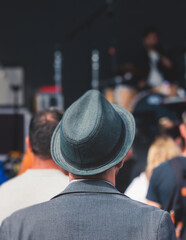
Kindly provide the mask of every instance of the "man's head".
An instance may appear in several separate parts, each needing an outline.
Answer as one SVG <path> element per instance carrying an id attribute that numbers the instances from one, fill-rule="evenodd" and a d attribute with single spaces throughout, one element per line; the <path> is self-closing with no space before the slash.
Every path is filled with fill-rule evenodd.
<path id="1" fill-rule="evenodd" d="M 39 112 L 34 115 L 31 120 L 29 130 L 29 140 L 31 149 L 35 156 L 37 156 L 42 159 L 44 160 L 51 159 L 50 148 L 50 144 L 52 135 L 55 129 L 62 117 L 62 115 L 58 110 L 54 109 L 48 109 Z"/>
<path id="2" fill-rule="evenodd" d="M 151 28 L 146 29 L 143 36 L 143 43 L 147 49 L 156 49 L 157 45 L 159 44 L 159 40 L 158 33 L 156 29 L 151 27 Z"/>
<path id="3" fill-rule="evenodd" d="M 51 150 L 52 156 L 56 163 L 64 169 L 73 174 L 79 176 L 96 176 L 116 166 L 119 166 L 130 149 L 135 135 L 135 124 L 132 115 L 125 109 L 119 106 L 110 104 L 100 92 L 95 90 L 90 90 L 68 108 L 65 113 L 62 120 L 57 127 L 54 132 L 51 143 Z"/>

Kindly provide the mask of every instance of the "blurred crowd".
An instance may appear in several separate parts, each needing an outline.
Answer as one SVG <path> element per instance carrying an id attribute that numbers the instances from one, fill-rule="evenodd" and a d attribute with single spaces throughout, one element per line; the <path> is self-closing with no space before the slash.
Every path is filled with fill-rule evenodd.
<path id="1" fill-rule="evenodd" d="M 172 159 L 181 159 L 182 164 L 186 167 L 186 109 L 180 110 L 178 115 L 177 109 L 172 110 L 163 105 L 165 98 L 170 97 L 185 97 L 185 91 L 180 85 L 177 79 L 177 70 L 173 59 L 165 51 L 160 44 L 157 29 L 151 28 L 145 31 L 143 38 L 143 44 L 140 52 L 135 55 L 133 64 L 126 65 L 120 68 L 120 76 L 122 76 L 122 83 L 118 84 L 114 91 L 111 89 L 105 89 L 104 93 L 106 98 L 111 102 L 119 105 L 133 113 L 136 123 L 136 135 L 132 147 L 125 158 L 126 161 L 116 177 L 116 188 L 129 197 L 135 200 L 164 209 L 176 184 L 175 176 L 169 164 Z M 47 109 L 34 114 L 30 124 L 29 135 L 26 139 L 27 148 L 22 159 L 19 170 L 13 178 L 9 179 L 1 161 L 0 165 L 0 223 L 11 214 L 17 210 L 39 203 L 46 201 L 58 194 L 68 185 L 68 172 L 59 167 L 53 160 L 50 151 L 50 146 L 52 135 L 62 118 L 62 114 L 57 109 Z"/>
<path id="2" fill-rule="evenodd" d="M 160 166 L 165 163 L 171 158 L 178 160 L 185 152 L 185 145 L 186 113 L 183 114 L 183 122 L 179 126 L 180 134 L 173 137 L 169 133 L 176 126 L 166 118 L 160 128 L 159 135 L 149 147 L 147 157 L 147 165 L 144 170 L 139 176 L 133 179 L 125 191 L 125 195 L 116 189 L 118 183 L 123 186 L 127 184 L 115 177 L 120 169 L 125 169 L 125 164 L 131 161 L 135 148 L 132 144 L 136 133 L 135 121 L 131 113 L 120 106 L 110 104 L 98 90 L 90 90 L 69 107 L 62 116 L 59 110 L 53 109 L 48 109 L 35 113 L 30 121 L 29 135 L 26 139 L 27 150 L 24 155 L 18 175 L 0 185 L 0 236 L 1 240 L 12 239 L 61 239 L 61 235 L 65 239 L 75 239 L 79 235 L 78 239 L 113 239 L 113 234 L 117 235 L 117 239 L 136 239 L 141 235 L 140 239 L 158 239 L 175 240 L 175 232 L 173 223 L 168 213 L 159 209 L 164 207 L 167 198 L 176 183 L 170 176 L 174 174 L 169 170 L 170 179 L 166 179 L 168 170 L 160 170 L 166 185 L 156 172 Z M 179 238 L 181 232 L 180 226 L 176 234 Z M 135 223 L 136 231 L 131 230 Z M 181 159 L 186 165 L 186 158 Z M 172 183 L 167 188 L 167 181 Z M 148 205 L 157 206 L 154 208 Z M 160 193 L 163 192 L 163 198 Z"/>

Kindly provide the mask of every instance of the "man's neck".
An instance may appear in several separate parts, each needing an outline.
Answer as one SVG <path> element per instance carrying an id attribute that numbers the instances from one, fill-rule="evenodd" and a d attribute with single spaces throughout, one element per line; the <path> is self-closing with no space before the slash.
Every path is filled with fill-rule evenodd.
<path id="1" fill-rule="evenodd" d="M 113 185 L 115 186 L 115 168 L 112 168 L 108 170 L 104 173 L 103 174 L 99 174 L 90 176 L 84 176 L 76 175 L 69 173 L 69 181 L 71 181 L 77 179 L 98 179 L 103 180 L 109 182 Z"/>
<path id="2" fill-rule="evenodd" d="M 33 162 L 33 166 L 32 169 L 54 169 L 62 171 L 65 175 L 68 175 L 68 173 L 57 165 L 52 159 L 43 159 L 37 156 L 34 156 Z"/>

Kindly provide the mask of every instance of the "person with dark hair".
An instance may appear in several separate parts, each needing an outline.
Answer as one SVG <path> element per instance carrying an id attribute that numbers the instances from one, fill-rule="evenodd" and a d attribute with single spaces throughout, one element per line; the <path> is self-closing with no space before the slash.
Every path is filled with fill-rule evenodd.
<path id="1" fill-rule="evenodd" d="M 15 211 L 22 208 L 49 200 L 54 196 L 59 193 L 68 185 L 68 181 L 67 172 L 58 166 L 53 160 L 51 156 L 50 149 L 50 143 L 53 132 L 56 127 L 62 118 L 62 114 L 57 110 L 53 109 L 49 109 L 38 112 L 34 115 L 30 122 L 29 135 L 26 139 L 26 141 L 29 151 L 31 151 L 33 155 L 33 166 L 24 173 L 14 178 L 3 184 L 0 188 L 0 223 L 4 218 L 8 216 Z"/>
<path id="2" fill-rule="evenodd" d="M 98 90 L 90 90 L 69 107 L 64 114 L 63 118 L 56 128 L 53 134 L 51 144 L 51 149 L 52 157 L 59 166 L 69 172 L 70 185 L 60 194 L 54 197 L 51 201 L 43 203 L 18 211 L 5 220 L 4 220 L 0 229 L 0 240 L 12 239 L 17 240 L 39 239 L 50 240 L 57 240 L 61 239 L 66 240 L 72 239 L 89 240 L 107 239 L 124 240 L 176 240 L 174 226 L 168 213 L 159 209 L 134 201 L 117 191 L 115 187 L 115 177 L 118 171 L 123 165 L 125 157 L 129 151 L 133 142 L 135 134 L 135 124 L 133 116 L 125 109 L 117 105 L 111 105 Z"/>
<path id="3" fill-rule="evenodd" d="M 29 130 L 29 139 L 33 154 L 43 159 L 44 160 L 51 159 L 50 148 L 50 142 L 53 132 L 60 120 L 61 120 L 62 116 L 60 112 L 54 109 L 48 109 L 50 110 L 45 110 L 37 113 L 31 120 Z"/>

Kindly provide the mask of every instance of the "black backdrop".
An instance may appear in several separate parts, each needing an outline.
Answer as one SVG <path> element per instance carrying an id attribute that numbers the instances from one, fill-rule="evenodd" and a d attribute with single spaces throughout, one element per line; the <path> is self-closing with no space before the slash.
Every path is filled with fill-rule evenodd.
<path id="1" fill-rule="evenodd" d="M 108 54 L 108 48 L 113 45 L 116 49 L 116 64 L 127 62 L 130 57 L 137 49 L 140 43 L 142 33 L 144 28 L 150 25 L 154 25 L 159 29 L 162 42 L 165 47 L 169 50 L 177 49 L 186 46 L 186 13 L 185 15 L 186 4 L 185 0 L 129 0 L 112 0 L 109 8 L 98 12 L 109 1 L 97 0 L 68 0 L 36 1 L 9 1 L 1 1 L 0 12 L 0 59 L 3 65 L 22 65 L 25 69 L 25 78 L 26 106 L 31 108 L 34 91 L 41 85 L 53 84 L 53 52 L 56 46 L 60 46 L 63 53 L 63 81 L 66 107 L 76 99 L 90 87 L 91 75 L 90 67 L 91 49 L 98 48 L 101 53 L 101 78 L 106 79 L 110 74 L 111 63 L 112 59 Z M 180 69 L 183 73 L 183 54 L 176 53 L 178 61 L 180 64 Z M 91 22 L 86 20 L 91 16 L 95 16 L 95 20 Z M 101 13 L 96 16 L 96 12 Z"/>

